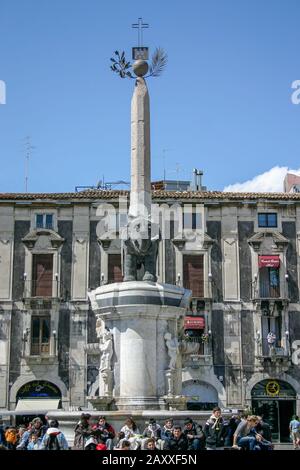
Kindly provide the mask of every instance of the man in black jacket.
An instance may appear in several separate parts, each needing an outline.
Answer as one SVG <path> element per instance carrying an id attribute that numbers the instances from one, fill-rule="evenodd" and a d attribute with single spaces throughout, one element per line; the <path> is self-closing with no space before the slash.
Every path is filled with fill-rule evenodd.
<path id="1" fill-rule="evenodd" d="M 188 449 L 188 440 L 184 433 L 183 434 L 182 430 L 180 426 L 174 426 L 173 430 L 173 434 L 171 438 L 167 441 L 166 442 L 166 446 L 164 449 L 168 450 L 177 451 L 187 451 Z"/>
<path id="2" fill-rule="evenodd" d="M 207 421 L 204 428 L 204 432 L 206 439 L 206 450 L 214 450 L 220 447 L 224 447 L 224 439 L 226 431 L 223 419 L 221 415 L 221 410 L 219 407 L 215 407 L 210 417 Z"/>
<path id="3" fill-rule="evenodd" d="M 191 418 L 187 418 L 184 423 L 185 424 L 183 433 L 185 434 L 188 440 L 188 450 L 196 450 L 196 451 L 205 449 L 205 436 L 202 430 L 202 426 L 193 421 Z"/>

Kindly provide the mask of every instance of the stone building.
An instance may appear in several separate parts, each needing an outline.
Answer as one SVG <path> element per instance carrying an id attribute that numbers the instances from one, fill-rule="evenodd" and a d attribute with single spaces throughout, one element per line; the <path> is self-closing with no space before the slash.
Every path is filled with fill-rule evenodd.
<path id="1" fill-rule="evenodd" d="M 227 409 L 241 409 L 249 407 L 272 422 L 274 435 L 283 440 L 288 432 L 287 423 L 292 413 L 300 411 L 300 376 L 298 362 L 300 342 L 299 266 L 300 246 L 300 195 L 293 193 L 265 194 L 153 190 L 153 203 L 164 206 L 165 212 L 173 205 L 188 208 L 188 216 L 184 215 L 183 232 L 178 236 L 176 224 L 171 215 L 170 235 L 159 243 L 158 270 L 159 282 L 179 285 L 193 290 L 193 298 L 180 339 L 182 359 L 182 391 L 187 398 L 187 408 L 191 410 L 209 410 L 216 404 Z M 66 410 L 90 407 L 87 397 L 98 394 L 99 346 L 96 331 L 96 320 L 88 301 L 87 291 L 103 284 L 122 281 L 121 241 L 117 236 L 124 212 L 118 217 L 121 196 L 126 209 L 126 191 L 109 191 L 91 190 L 74 193 L 52 194 L 0 194 L 0 410 L 23 410 L 27 407 L 37 410 L 60 407 Z M 111 231 L 102 236 L 99 227 L 109 205 L 116 207 L 116 217 Z M 187 232 L 197 226 L 197 213 L 202 214 L 204 232 L 201 243 L 191 241 Z"/>

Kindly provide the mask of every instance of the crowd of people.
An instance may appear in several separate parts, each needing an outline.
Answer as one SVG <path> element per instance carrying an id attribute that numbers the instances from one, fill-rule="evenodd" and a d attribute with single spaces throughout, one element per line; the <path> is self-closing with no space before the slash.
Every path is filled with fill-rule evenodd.
<path id="1" fill-rule="evenodd" d="M 39 417 L 35 418 L 27 427 L 23 425 L 18 427 L 8 426 L 4 429 L 0 424 L 0 448 L 11 450 L 139 450 L 168 450 L 176 452 L 230 449 L 257 451 L 273 450 L 271 428 L 260 416 L 233 414 L 230 419 L 223 418 L 220 407 L 215 407 L 203 427 L 191 418 L 186 419 L 183 426 L 176 423 L 169 417 L 161 426 L 153 417 L 146 423 L 144 429 L 140 429 L 130 416 L 117 433 L 114 428 L 103 415 L 97 418 L 87 413 L 83 413 L 75 427 L 73 445 L 69 446 L 66 438 L 59 428 L 58 420 L 52 420 L 45 425 Z M 300 445 L 299 432 L 300 422 L 296 427 L 296 419 L 292 419 L 290 427 L 294 442 L 294 446 Z"/>

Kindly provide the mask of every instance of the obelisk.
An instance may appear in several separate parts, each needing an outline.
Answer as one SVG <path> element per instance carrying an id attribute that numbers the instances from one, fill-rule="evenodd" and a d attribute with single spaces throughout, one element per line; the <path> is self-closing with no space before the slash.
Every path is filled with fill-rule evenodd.
<path id="1" fill-rule="evenodd" d="M 143 280 L 157 282 L 156 269 L 156 261 L 157 257 L 159 236 L 158 229 L 151 221 L 151 186 L 150 163 L 150 116 L 149 95 L 144 77 L 148 70 L 148 63 L 144 60 L 136 60 L 133 65 L 133 70 L 137 77 L 131 104 L 131 184 L 130 203 L 128 216 L 127 235 L 124 239 L 123 251 L 124 253 L 124 281 L 137 281 L 137 276 L 138 266 L 144 266 L 144 271 Z"/>
<path id="2" fill-rule="evenodd" d="M 131 185 L 130 202 L 129 217 L 137 217 L 141 216 L 149 220 L 151 212 L 151 190 L 150 145 L 150 116 L 149 95 L 145 79 L 141 76 L 137 76 L 135 87 L 131 103 Z M 136 73 L 140 73 L 144 70 L 141 66 L 140 69 L 136 69 Z"/>

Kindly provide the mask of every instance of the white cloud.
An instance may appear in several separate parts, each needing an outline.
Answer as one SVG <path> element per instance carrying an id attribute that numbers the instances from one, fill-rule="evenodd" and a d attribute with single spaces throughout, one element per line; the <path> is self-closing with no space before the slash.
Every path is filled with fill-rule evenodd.
<path id="1" fill-rule="evenodd" d="M 276 166 L 263 173 L 258 175 L 253 178 L 242 183 L 236 183 L 229 185 L 224 188 L 224 191 L 233 192 L 283 192 L 283 182 L 287 172 L 295 174 L 300 175 L 300 169 L 296 170 L 292 170 L 287 167 Z"/>

